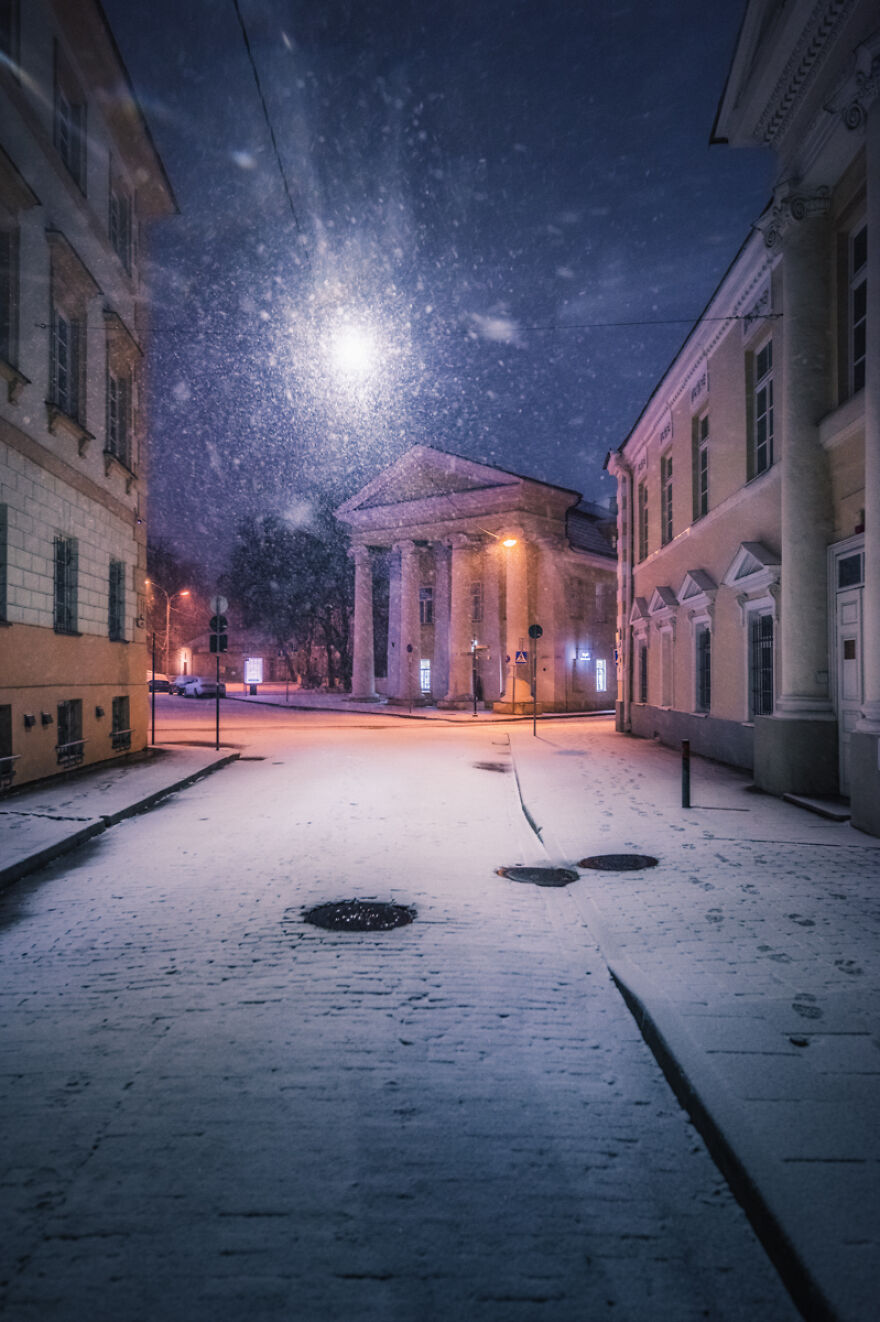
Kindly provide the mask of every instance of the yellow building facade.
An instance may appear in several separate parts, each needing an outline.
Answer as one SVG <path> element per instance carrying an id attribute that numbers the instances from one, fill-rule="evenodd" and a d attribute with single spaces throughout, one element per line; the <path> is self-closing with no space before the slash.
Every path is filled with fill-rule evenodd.
<path id="1" fill-rule="evenodd" d="M 120 758 L 144 749 L 147 742 L 147 661 L 144 624 L 146 430 L 143 381 L 145 237 L 148 224 L 175 211 L 174 197 L 99 5 L 87 0 L 73 6 L 56 0 L 30 0 L 5 6 L 0 55 L 0 788 L 7 790 L 81 766 Z"/>
<path id="2" fill-rule="evenodd" d="M 875 5 L 750 2 L 715 125 L 716 141 L 773 149 L 778 167 L 773 197 L 627 439 L 607 462 L 619 485 L 619 728 L 672 743 L 687 737 L 696 751 L 752 769 L 757 786 L 776 794 L 850 797 L 853 824 L 880 834 L 880 162 L 880 35 Z"/>

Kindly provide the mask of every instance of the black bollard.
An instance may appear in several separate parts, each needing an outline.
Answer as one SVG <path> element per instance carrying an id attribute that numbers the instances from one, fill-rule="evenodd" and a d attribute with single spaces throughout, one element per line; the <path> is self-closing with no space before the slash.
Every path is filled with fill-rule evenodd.
<path id="1" fill-rule="evenodd" d="M 691 808 L 690 795 L 690 745 L 689 740 L 682 740 L 681 746 L 682 758 L 682 774 L 681 778 L 682 808 Z"/>

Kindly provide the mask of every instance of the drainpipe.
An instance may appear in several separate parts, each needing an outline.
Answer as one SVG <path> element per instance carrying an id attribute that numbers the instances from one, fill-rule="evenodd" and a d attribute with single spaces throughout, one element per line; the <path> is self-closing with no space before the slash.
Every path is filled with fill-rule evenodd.
<path id="1" fill-rule="evenodd" d="M 629 620 L 633 602 L 633 564 L 634 542 L 633 493 L 633 475 L 631 469 L 619 452 L 610 452 L 604 466 L 618 482 L 618 625 L 620 660 L 619 670 L 622 675 L 622 691 L 620 698 L 622 705 L 621 726 L 624 732 L 631 732 L 631 700 L 633 676 L 633 661 Z"/>

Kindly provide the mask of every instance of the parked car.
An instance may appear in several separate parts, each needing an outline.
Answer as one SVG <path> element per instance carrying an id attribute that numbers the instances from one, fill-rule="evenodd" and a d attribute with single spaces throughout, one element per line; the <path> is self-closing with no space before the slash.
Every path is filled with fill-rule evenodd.
<path id="1" fill-rule="evenodd" d="M 172 686 L 168 676 L 159 672 L 152 673 L 148 672 L 147 678 L 149 692 L 172 692 Z"/>
<path id="2" fill-rule="evenodd" d="M 226 697 L 226 685 L 222 681 L 218 684 L 215 680 L 201 677 L 197 677 L 194 684 L 188 687 L 186 696 L 204 698 Z"/>
<path id="3" fill-rule="evenodd" d="M 182 674 L 177 676 L 171 681 L 170 692 L 180 695 L 189 696 L 189 689 L 198 682 L 198 677 L 191 674 Z"/>

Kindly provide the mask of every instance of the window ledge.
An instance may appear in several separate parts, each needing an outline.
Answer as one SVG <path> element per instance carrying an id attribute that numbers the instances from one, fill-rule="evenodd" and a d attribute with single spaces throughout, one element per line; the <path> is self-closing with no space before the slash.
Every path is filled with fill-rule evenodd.
<path id="1" fill-rule="evenodd" d="M 46 404 L 49 430 L 53 435 L 59 432 L 65 432 L 76 440 L 80 457 L 84 456 L 94 436 L 75 419 L 69 415 L 53 402 L 47 400 Z"/>
<path id="2" fill-rule="evenodd" d="M 121 472 L 125 481 L 126 494 L 129 494 L 132 486 L 137 479 L 137 474 L 112 450 L 105 448 L 103 452 L 105 476 L 109 476 L 115 465 Z"/>
<path id="3" fill-rule="evenodd" d="M 55 625 L 54 632 L 58 635 L 63 636 L 78 637 L 82 636 L 81 632 L 76 629 L 68 629 L 56 626 Z"/>
<path id="4" fill-rule="evenodd" d="M 30 379 L 25 376 L 14 366 L 0 357 L 0 377 L 7 382 L 7 394 L 9 403 L 16 404 L 24 386 L 30 384 Z"/>

